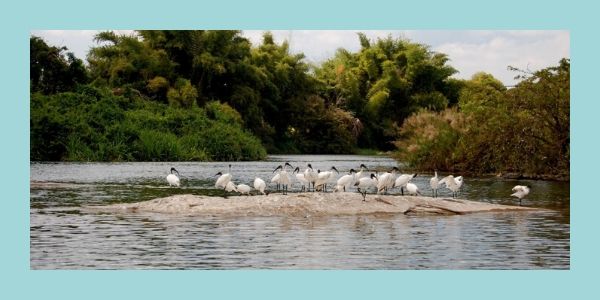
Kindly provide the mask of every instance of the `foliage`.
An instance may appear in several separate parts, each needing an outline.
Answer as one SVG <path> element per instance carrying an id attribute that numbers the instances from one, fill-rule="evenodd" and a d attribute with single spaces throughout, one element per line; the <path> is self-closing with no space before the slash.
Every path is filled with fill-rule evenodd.
<path id="1" fill-rule="evenodd" d="M 95 37 L 97 45 L 90 50 L 86 66 L 65 48 L 50 47 L 40 38 L 30 37 L 31 122 L 31 160 L 111 161 L 158 160 L 233 160 L 262 159 L 268 153 L 356 153 L 357 149 L 390 150 L 397 148 L 396 157 L 420 168 L 446 170 L 466 170 L 484 173 L 497 172 L 557 173 L 569 171 L 569 91 L 570 61 L 562 60 L 559 65 L 534 72 L 518 71 L 521 80 L 515 88 L 508 89 L 490 74 L 477 73 L 469 81 L 450 78 L 456 72 L 445 54 L 432 51 L 425 45 L 391 37 L 370 40 L 365 34 L 358 33 L 361 49 L 355 52 L 340 48 L 333 57 L 318 66 L 308 65 L 302 53 L 291 53 L 287 42 L 276 43 L 272 33 L 264 32 L 262 41 L 254 46 L 236 30 L 142 30 L 130 35 L 120 35 L 110 31 L 102 32 Z"/>
<path id="2" fill-rule="evenodd" d="M 39 37 L 32 36 L 30 39 L 30 76 L 31 92 L 39 92 L 47 94 L 73 90 L 79 84 L 86 83 L 88 79 L 88 74 L 81 59 L 76 58 L 73 53 L 64 51 L 69 50 L 65 47 L 60 48 L 49 46 Z"/>
<path id="3" fill-rule="evenodd" d="M 327 61 L 315 71 L 316 76 L 325 86 L 323 91 L 326 101 L 353 113 L 364 125 L 364 133 L 357 142 L 360 147 L 375 147 L 381 149 L 390 149 L 392 140 L 396 137 L 396 128 L 401 125 L 408 116 L 422 108 L 438 111 L 444 110 L 453 98 L 456 103 L 456 82 L 448 78 L 457 71 L 446 64 L 448 60 L 444 54 L 432 52 L 427 46 L 400 39 L 387 38 L 371 41 L 363 34 L 358 34 L 362 47 L 358 53 L 351 53 L 341 48 L 333 58 Z"/>
<path id="4" fill-rule="evenodd" d="M 129 87 L 143 93 L 156 96 L 157 75 L 168 81 L 175 81 L 175 76 L 173 72 L 174 64 L 168 57 L 166 51 L 152 48 L 146 43 L 140 40 L 134 35 L 118 35 L 110 31 L 106 31 L 96 35 L 95 40 L 101 45 L 91 48 L 87 58 L 89 65 L 90 72 L 94 85 L 99 86 L 105 86 L 113 88 Z"/>
<path id="5" fill-rule="evenodd" d="M 114 161 L 166 161 L 189 160 L 256 160 L 265 158 L 266 152 L 259 140 L 241 127 L 238 113 L 225 104 L 211 103 L 211 114 L 200 108 L 178 108 L 137 98 L 133 100 L 123 96 L 115 96 L 108 90 L 95 89 L 95 93 L 82 94 L 70 92 L 51 95 L 33 94 L 31 109 L 31 136 L 30 151 L 32 160 Z M 87 87 L 88 91 L 95 88 Z"/>
<path id="6" fill-rule="evenodd" d="M 459 103 L 460 111 L 452 110 L 437 114 L 427 111 L 423 111 L 410 117 L 401 128 L 399 140 L 395 143 L 398 148 L 397 157 L 410 163 L 414 166 L 425 169 L 454 170 L 471 171 L 480 173 L 505 172 L 564 175 L 569 169 L 570 141 L 569 134 L 570 80 L 570 60 L 564 59 L 556 66 L 547 68 L 534 72 L 525 72 L 515 69 L 522 73 L 522 80 L 516 87 L 507 90 L 499 81 L 489 74 L 477 73 L 465 85 L 461 91 Z"/>
<path id="7" fill-rule="evenodd" d="M 175 87 L 168 90 L 167 97 L 170 105 L 175 107 L 190 108 L 195 105 L 198 94 L 196 88 L 192 86 L 189 80 L 179 79 Z"/>

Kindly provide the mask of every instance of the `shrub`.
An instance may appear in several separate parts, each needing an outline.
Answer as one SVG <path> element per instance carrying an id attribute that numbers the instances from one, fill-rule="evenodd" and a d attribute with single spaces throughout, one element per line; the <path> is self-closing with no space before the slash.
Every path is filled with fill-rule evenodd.
<path id="1" fill-rule="evenodd" d="M 168 90 L 167 95 L 168 100 L 170 105 L 176 107 L 189 108 L 195 105 L 196 101 L 198 97 L 198 93 L 195 87 L 191 85 L 190 81 L 183 79 L 179 79 L 175 87 Z"/>
<path id="2" fill-rule="evenodd" d="M 142 130 L 139 135 L 139 139 L 136 144 L 136 159 L 143 161 L 176 161 L 180 159 L 181 155 L 181 151 L 177 136 L 169 132 L 162 132 L 154 130 Z"/>

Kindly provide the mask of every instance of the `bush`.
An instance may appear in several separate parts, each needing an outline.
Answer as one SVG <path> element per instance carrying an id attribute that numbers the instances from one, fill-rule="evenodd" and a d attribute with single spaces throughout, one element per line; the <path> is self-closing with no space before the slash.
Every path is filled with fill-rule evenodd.
<path id="1" fill-rule="evenodd" d="M 394 143 L 398 149 L 394 156 L 401 161 L 408 163 L 409 165 L 428 170 L 454 170 L 456 165 L 460 160 L 460 142 L 461 135 L 464 131 L 465 122 L 464 115 L 455 109 L 448 109 L 439 113 L 424 110 L 408 118 L 400 129 L 400 139 Z"/>
<path id="2" fill-rule="evenodd" d="M 198 97 L 198 93 L 195 87 L 191 85 L 190 81 L 183 79 L 179 79 L 175 87 L 176 88 L 170 88 L 167 93 L 167 97 L 170 105 L 176 107 L 189 108 L 195 105 Z"/>
<path id="3" fill-rule="evenodd" d="M 202 145 L 212 160 L 226 161 L 249 160 L 259 160 L 266 157 L 266 152 L 257 138 L 246 132 L 238 128 L 222 123 L 213 123 L 213 125 L 205 130 L 201 131 L 198 135 L 198 143 Z"/>
<path id="4" fill-rule="evenodd" d="M 400 131 L 400 139 L 395 143 L 398 148 L 397 157 L 420 169 L 458 170 L 479 173 L 502 173 L 506 172 L 524 174 L 568 175 L 569 169 L 570 142 L 569 127 L 570 87 L 570 61 L 562 59 L 559 66 L 551 67 L 535 72 L 523 72 L 524 79 L 513 88 L 508 90 L 500 82 L 488 74 L 482 73 L 475 74 L 471 80 L 466 82 L 460 94 L 459 104 L 460 110 L 447 110 L 441 113 L 422 111 L 406 120 Z"/>
<path id="5" fill-rule="evenodd" d="M 242 129 L 240 114 L 228 105 L 215 102 L 210 102 L 205 109 L 195 107 L 186 109 L 174 107 L 132 96 L 114 96 L 111 91 L 98 89 L 91 87 L 80 87 L 81 93 L 62 93 L 49 96 L 33 93 L 31 99 L 30 140 L 30 160 L 107 161 L 163 161 L 186 160 L 202 161 L 211 160 L 254 160 L 266 158 L 266 151 L 257 138 Z"/>
<path id="6" fill-rule="evenodd" d="M 144 130 L 140 132 L 139 139 L 136 144 L 136 159 L 143 161 L 176 161 L 180 159 L 181 155 L 181 151 L 177 137 L 173 134 L 169 132 L 163 132 L 152 130 Z"/>

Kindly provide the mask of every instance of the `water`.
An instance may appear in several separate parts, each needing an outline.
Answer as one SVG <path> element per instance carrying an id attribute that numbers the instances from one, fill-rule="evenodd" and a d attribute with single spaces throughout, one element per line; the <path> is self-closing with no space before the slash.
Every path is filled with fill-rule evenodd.
<path id="1" fill-rule="evenodd" d="M 183 216 L 149 213 L 94 213 L 80 211 L 81 206 L 142 201 L 179 193 L 222 195 L 221 191 L 213 190 L 215 172 L 228 170 L 227 163 L 35 163 L 31 164 L 30 233 L 30 264 L 33 269 L 374 269 L 568 269 L 570 265 L 569 183 L 544 181 L 502 180 L 495 178 L 466 178 L 462 198 L 501 204 L 516 204 L 509 196 L 512 186 L 523 183 L 532 186 L 532 193 L 522 204 L 550 209 L 542 212 L 520 212 L 486 213 L 446 216 L 379 215 L 312 217 L 259 217 Z M 342 173 L 363 163 L 374 169 L 388 169 L 397 163 L 384 157 L 319 155 L 315 156 L 271 156 L 267 162 L 231 162 L 235 182 L 251 184 L 256 174 L 268 182 L 275 167 L 287 161 L 304 169 L 307 161 L 322 171 L 335 165 Z M 180 171 L 183 185 L 182 189 L 168 188 L 164 179 L 172 165 Z M 425 194 L 431 175 L 425 174 L 413 180 Z M 450 195 L 444 191 L 439 194 Z"/>

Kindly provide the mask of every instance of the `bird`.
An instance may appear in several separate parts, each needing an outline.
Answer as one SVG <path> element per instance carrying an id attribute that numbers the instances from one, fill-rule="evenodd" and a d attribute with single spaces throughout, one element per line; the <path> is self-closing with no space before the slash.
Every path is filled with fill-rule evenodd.
<path id="1" fill-rule="evenodd" d="M 275 183 L 276 185 L 276 191 L 279 192 L 280 186 L 280 173 L 278 173 L 274 175 L 271 180 L 271 183 Z M 274 171 L 273 171 L 274 173 L 277 169 Z"/>
<path id="2" fill-rule="evenodd" d="M 358 192 L 363 196 L 363 201 L 366 201 L 366 196 L 367 190 L 371 187 L 377 187 L 377 184 L 378 180 L 376 175 L 372 173 L 369 177 L 364 177 L 359 179 L 355 182 L 354 186 L 357 187 Z"/>
<path id="3" fill-rule="evenodd" d="M 410 182 L 406 184 L 406 189 L 409 195 L 421 195 L 418 188 L 416 184 Z"/>
<path id="4" fill-rule="evenodd" d="M 393 188 L 394 184 L 394 179 L 396 172 L 400 170 L 396 167 L 393 167 L 390 171 L 383 174 L 378 178 L 377 191 L 378 189 L 377 193 L 383 192 L 387 192 L 388 188 Z"/>
<path id="5" fill-rule="evenodd" d="M 346 192 L 346 187 L 348 187 L 355 182 L 356 172 L 354 169 L 351 169 L 348 175 L 345 175 L 341 177 L 337 180 L 336 190 L 338 191 L 341 189 Z"/>
<path id="6" fill-rule="evenodd" d="M 307 180 L 308 184 L 308 189 L 310 192 L 310 185 L 312 182 L 313 186 L 313 192 L 314 190 L 314 183 L 316 182 L 317 176 L 317 171 L 316 173 L 309 162 L 307 165 L 307 167 L 304 172 L 304 178 Z"/>
<path id="7" fill-rule="evenodd" d="M 437 191 L 439 187 L 439 181 L 437 173 L 437 171 L 435 171 L 435 176 L 430 179 L 430 186 L 432 190 L 432 195 L 433 197 L 437 197 Z"/>
<path id="8" fill-rule="evenodd" d="M 461 189 L 463 185 L 463 176 L 457 176 L 455 179 L 455 181 L 458 187 L 458 191 L 460 192 L 462 191 Z"/>
<path id="9" fill-rule="evenodd" d="M 169 175 L 167 175 L 166 179 L 169 184 L 170 187 L 173 186 L 179 187 L 180 185 L 179 172 L 173 167 L 172 167 Z M 174 173 L 174 172 L 178 174 L 176 176 Z"/>
<path id="10" fill-rule="evenodd" d="M 336 171 L 339 175 L 339 171 L 334 167 L 333 165 L 329 171 L 320 172 L 320 170 L 318 170 L 317 179 L 314 184 L 315 187 L 316 185 L 316 190 L 320 190 L 321 191 L 326 192 L 327 183 L 329 180 L 333 175 L 333 171 Z"/>
<path id="11" fill-rule="evenodd" d="M 237 189 L 235 184 L 231 181 L 228 181 L 224 189 L 227 192 L 237 192 Z"/>
<path id="12" fill-rule="evenodd" d="M 293 173 L 295 173 L 296 178 L 301 185 L 301 190 L 302 192 L 306 190 L 306 184 L 309 183 L 306 179 L 304 173 L 300 173 L 300 171 L 299 167 L 296 167 Z"/>
<path id="13" fill-rule="evenodd" d="M 236 188 L 237 192 L 241 194 L 245 194 L 250 195 L 251 187 L 245 184 L 240 184 L 236 186 Z"/>
<path id="14" fill-rule="evenodd" d="M 258 177 L 256 177 L 253 184 L 255 189 L 264 195 L 266 195 L 265 191 L 266 185 L 265 181 Z"/>
<path id="15" fill-rule="evenodd" d="M 454 199 L 456 196 L 456 194 L 460 187 L 457 182 L 453 175 L 449 175 L 445 177 L 439 182 L 440 185 L 445 184 L 447 188 L 451 190 Z"/>
<path id="16" fill-rule="evenodd" d="M 367 172 L 364 171 L 368 171 L 368 168 L 363 164 L 362 163 L 359 167 L 360 171 L 356 173 L 355 180 L 356 181 L 363 177 L 363 176 L 367 175 Z"/>
<path id="17" fill-rule="evenodd" d="M 220 176 L 217 180 L 215 184 L 215 188 L 221 188 L 225 189 L 227 185 L 231 180 L 232 176 L 231 173 L 231 164 L 229 164 L 229 173 L 222 174 L 222 172 L 218 172 L 215 176 Z"/>
<path id="18" fill-rule="evenodd" d="M 512 190 L 514 193 L 509 196 L 511 196 L 519 198 L 519 205 L 521 205 L 521 200 L 526 196 L 529 194 L 530 190 L 531 187 L 527 185 L 523 186 L 524 185 L 518 185 L 514 187 L 513 186 Z"/>
<path id="19" fill-rule="evenodd" d="M 279 177 L 277 182 L 279 187 L 279 185 L 281 185 L 281 189 L 284 195 L 287 194 L 288 188 L 289 183 L 290 185 L 290 179 L 287 172 L 286 168 L 288 167 L 293 168 L 293 166 L 287 162 L 283 165 L 279 165 L 273 172 L 280 170 L 279 173 Z"/>
<path id="20" fill-rule="evenodd" d="M 413 178 L 417 176 L 416 172 L 415 174 L 403 174 L 398 177 L 395 181 L 394 183 L 394 187 L 400 187 L 402 195 L 404 195 L 404 189 L 407 185 Z"/>

